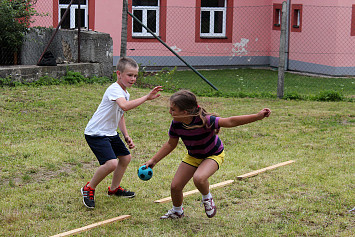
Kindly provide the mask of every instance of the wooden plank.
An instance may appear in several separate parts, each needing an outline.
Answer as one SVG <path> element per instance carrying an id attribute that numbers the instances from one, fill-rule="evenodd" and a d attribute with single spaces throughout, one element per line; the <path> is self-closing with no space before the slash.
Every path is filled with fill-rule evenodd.
<path id="1" fill-rule="evenodd" d="M 234 180 L 228 180 L 226 181 L 212 185 L 211 184 L 209 188 L 211 189 L 219 187 L 225 186 L 234 182 Z M 189 192 L 184 192 L 183 195 L 184 197 L 190 195 L 200 192 L 199 191 L 198 189 L 194 189 L 196 190 L 187 191 Z M 153 201 L 156 203 L 163 203 L 171 201 L 171 197 L 166 197 L 168 198 L 164 198 L 159 200 Z"/>
<path id="2" fill-rule="evenodd" d="M 72 235 L 80 233 L 99 226 L 111 223 L 116 221 L 120 221 L 132 217 L 129 215 L 123 215 L 114 218 L 99 222 L 86 226 L 76 229 L 66 232 L 62 233 L 52 236 L 53 237 L 60 237 Z"/>
<path id="3" fill-rule="evenodd" d="M 254 176 L 259 174 L 268 170 L 270 170 L 283 166 L 296 162 L 294 160 L 290 160 L 288 161 L 276 164 L 272 166 L 271 166 L 261 169 L 250 172 L 236 177 L 238 178 L 236 179 L 240 180 Z"/>

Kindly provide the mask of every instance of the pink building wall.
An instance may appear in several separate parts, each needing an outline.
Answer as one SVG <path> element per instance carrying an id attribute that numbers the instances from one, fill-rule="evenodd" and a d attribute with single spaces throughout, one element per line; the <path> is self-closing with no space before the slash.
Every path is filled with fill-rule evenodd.
<path id="1" fill-rule="evenodd" d="M 207 41 L 197 42 L 195 37 L 196 33 L 196 0 L 166 0 L 167 7 L 166 14 L 166 43 L 177 50 L 181 56 L 194 57 L 221 57 L 240 58 L 247 57 L 248 62 L 252 65 L 255 58 L 260 56 L 267 57 L 276 62 L 279 56 L 279 50 L 280 30 L 272 30 L 273 20 L 273 4 L 281 4 L 283 0 L 228 0 L 233 2 L 233 28 L 231 40 L 218 42 Z M 291 66 L 302 63 L 335 67 L 355 67 L 355 47 L 348 47 L 355 44 L 355 36 L 350 36 L 350 29 L 353 0 L 290 0 L 291 4 L 303 4 L 302 19 L 302 32 L 290 32 L 289 39 L 289 59 Z M 94 16 L 88 15 L 94 23 L 93 30 L 111 34 L 113 41 L 113 54 L 117 59 L 120 54 L 121 36 L 122 1 L 112 0 L 88 0 L 94 2 Z M 127 47 L 127 55 L 135 57 L 146 56 L 159 56 L 174 57 L 171 53 L 155 40 L 155 42 L 142 40 L 138 42 L 129 40 Z M 51 13 L 53 4 L 49 4 L 39 0 L 38 4 L 42 11 L 48 11 L 50 15 L 56 16 Z M 50 22 L 37 24 L 45 27 L 54 25 Z M 130 16 L 127 18 L 131 21 Z"/>

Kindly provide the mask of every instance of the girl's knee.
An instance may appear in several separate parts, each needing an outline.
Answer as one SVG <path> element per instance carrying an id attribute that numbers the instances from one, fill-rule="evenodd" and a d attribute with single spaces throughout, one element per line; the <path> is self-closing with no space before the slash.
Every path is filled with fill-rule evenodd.
<path id="1" fill-rule="evenodd" d="M 195 174 L 193 177 L 193 180 L 194 184 L 202 184 L 206 182 L 207 182 L 208 178 L 209 177 L 205 177 L 204 175 Z"/>
<path id="2" fill-rule="evenodd" d="M 171 184 L 171 191 L 177 192 L 182 191 L 184 187 L 181 185 L 177 183 L 173 182 Z"/>

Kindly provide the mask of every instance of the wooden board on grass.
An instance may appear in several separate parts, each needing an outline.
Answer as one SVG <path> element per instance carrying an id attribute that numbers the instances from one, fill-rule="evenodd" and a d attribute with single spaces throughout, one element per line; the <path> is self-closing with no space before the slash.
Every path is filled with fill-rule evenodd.
<path id="1" fill-rule="evenodd" d="M 226 181 L 212 185 L 210 185 L 210 189 L 211 189 L 224 186 L 230 184 L 234 182 L 234 180 L 228 180 Z M 166 197 L 168 198 L 164 198 L 159 200 L 153 201 L 156 203 L 163 203 L 171 201 L 171 197 Z M 197 193 L 200 191 L 196 189 L 195 190 L 187 191 L 189 192 L 184 192 L 183 195 L 184 197 L 190 195 L 195 194 L 193 193 Z"/>
<path id="2" fill-rule="evenodd" d="M 60 237 L 72 235 L 77 234 L 81 232 L 86 231 L 93 228 L 103 225 L 111 223 L 116 221 L 120 221 L 132 217 L 129 215 L 123 215 L 121 216 L 120 216 L 110 219 L 99 222 L 86 226 L 76 229 L 66 232 L 52 236 L 53 237 Z"/>
<path id="3" fill-rule="evenodd" d="M 288 161 L 276 164 L 272 166 L 271 166 L 261 169 L 250 172 L 236 177 L 238 178 L 236 179 L 240 180 L 254 176 L 259 174 L 268 170 L 270 170 L 283 166 L 290 164 L 296 161 L 293 160 L 290 160 Z"/>

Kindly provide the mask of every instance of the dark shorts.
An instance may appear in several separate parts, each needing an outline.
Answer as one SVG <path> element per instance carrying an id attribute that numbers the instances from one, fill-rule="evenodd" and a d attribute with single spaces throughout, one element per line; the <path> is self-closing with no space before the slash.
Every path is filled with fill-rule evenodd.
<path id="1" fill-rule="evenodd" d="M 95 136 L 85 135 L 85 138 L 89 146 L 97 158 L 100 164 L 101 165 L 105 164 L 108 160 L 115 159 L 120 156 L 125 156 L 130 154 L 129 150 L 128 150 L 123 142 L 120 138 L 119 135 L 113 136 Z"/>

